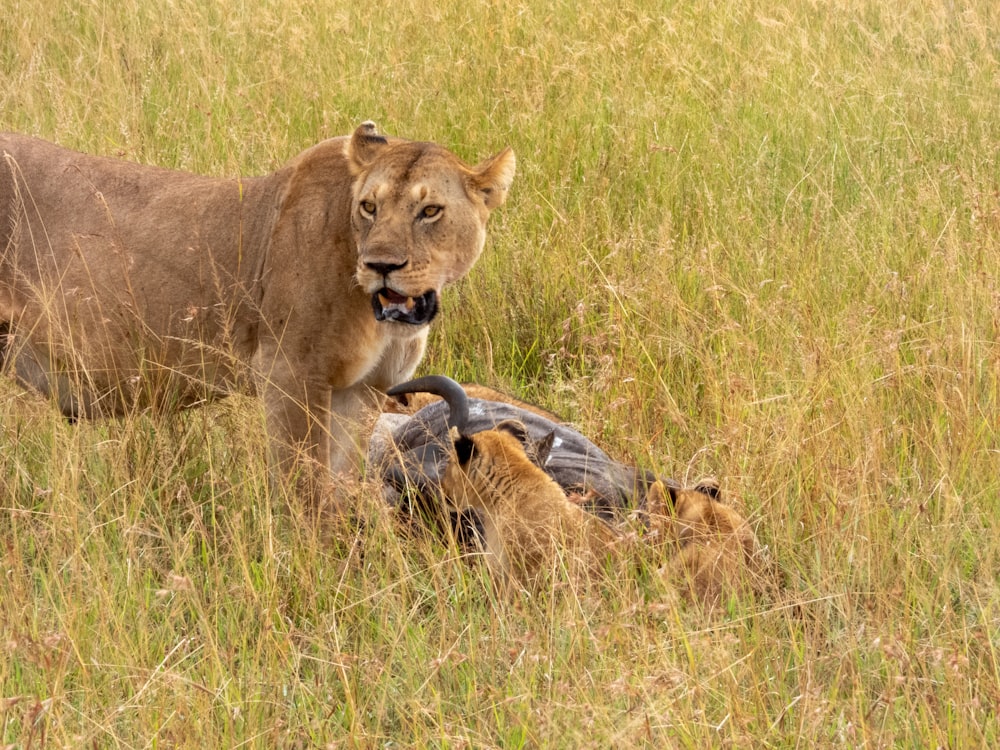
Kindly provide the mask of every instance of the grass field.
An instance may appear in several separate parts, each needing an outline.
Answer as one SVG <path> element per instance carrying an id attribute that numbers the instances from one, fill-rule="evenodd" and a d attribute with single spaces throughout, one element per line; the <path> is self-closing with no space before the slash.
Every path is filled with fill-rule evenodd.
<path id="1" fill-rule="evenodd" d="M 315 142 L 374 118 L 387 133 L 441 142 L 471 161 L 512 145 L 519 169 L 509 203 L 493 217 L 487 250 L 470 276 L 447 293 L 422 370 L 501 387 L 564 414 L 615 455 L 687 481 L 712 474 L 750 519 L 784 575 L 785 592 L 768 600 L 735 600 L 711 616 L 674 599 L 650 563 L 601 591 L 496 601 L 483 571 L 440 542 L 402 537 L 366 494 L 356 500 L 371 516 L 365 532 L 317 533 L 292 523 L 267 491 L 261 416 L 254 401 L 238 399 L 178 417 L 67 426 L 49 404 L 3 380 L 0 394 L 0 748 L 321 747 L 996 747 L 1000 740 L 1000 10 L 992 0 L 715 2 L 513 2 L 486 6 L 455 0 L 341 4 L 306 0 L 124 2 L 8 0 L 0 19 L 0 129 L 30 132 L 78 149 L 218 175 L 262 174 Z"/>

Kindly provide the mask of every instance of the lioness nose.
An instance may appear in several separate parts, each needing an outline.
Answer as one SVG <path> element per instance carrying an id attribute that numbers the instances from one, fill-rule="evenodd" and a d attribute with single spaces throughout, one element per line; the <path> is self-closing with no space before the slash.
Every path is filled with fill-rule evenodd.
<path id="1" fill-rule="evenodd" d="M 408 261 L 400 263 L 370 262 L 364 263 L 368 268 L 382 276 L 386 276 L 390 273 L 402 269 L 407 265 Z"/>

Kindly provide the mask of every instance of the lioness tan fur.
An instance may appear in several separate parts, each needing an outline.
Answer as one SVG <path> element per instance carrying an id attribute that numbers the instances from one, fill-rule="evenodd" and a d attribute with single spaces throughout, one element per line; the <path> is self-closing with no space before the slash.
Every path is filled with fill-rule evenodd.
<path id="1" fill-rule="evenodd" d="M 516 165 L 509 148 L 473 168 L 439 145 L 380 136 L 372 123 L 364 123 L 350 136 L 329 139 L 307 150 L 270 175 L 250 178 L 218 179 L 81 154 L 27 136 L 0 134 L 0 364 L 24 384 L 52 397 L 68 417 L 120 415 L 133 408 L 177 408 L 253 385 L 263 398 L 273 466 L 281 473 L 304 466 L 346 469 L 356 453 L 354 426 L 372 388 L 381 390 L 410 376 L 422 357 L 430 322 L 439 309 L 441 288 L 467 273 L 483 249 L 488 214 L 504 202 Z"/>

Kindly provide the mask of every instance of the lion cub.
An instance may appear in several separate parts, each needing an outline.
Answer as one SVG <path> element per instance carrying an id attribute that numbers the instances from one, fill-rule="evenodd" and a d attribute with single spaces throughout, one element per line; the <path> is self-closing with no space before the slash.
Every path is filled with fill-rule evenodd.
<path id="1" fill-rule="evenodd" d="M 498 582 L 516 582 L 529 587 L 536 584 L 562 562 L 571 574 L 582 573 L 588 574 L 602 571 L 621 538 L 620 534 L 600 518 L 588 513 L 567 498 L 562 488 L 538 466 L 544 462 L 550 445 L 530 445 L 523 424 L 506 420 L 493 429 L 466 436 L 453 429 L 454 453 L 445 471 L 441 484 L 443 493 L 458 510 L 473 509 L 479 513 L 483 524 L 486 561 Z"/>
<path id="2" fill-rule="evenodd" d="M 711 605 L 720 601 L 725 591 L 738 591 L 747 585 L 754 589 L 762 579 L 762 554 L 754 534 L 746 520 L 735 510 L 721 501 L 719 487 L 715 482 L 700 483 L 693 489 L 667 488 L 658 480 L 650 488 L 645 499 L 651 531 L 663 541 L 674 543 L 680 548 L 667 567 L 668 574 L 681 589 L 687 589 L 693 598 Z"/>
<path id="3" fill-rule="evenodd" d="M 441 492 L 457 510 L 475 509 L 482 520 L 486 561 L 499 585 L 514 583 L 530 588 L 538 585 L 562 563 L 571 576 L 592 576 L 608 572 L 632 545 L 633 539 L 570 500 L 561 486 L 542 469 L 550 448 L 552 436 L 533 445 L 523 425 L 509 419 L 490 429 L 468 436 L 451 429 L 454 451 L 441 480 Z M 646 496 L 650 538 L 678 546 L 664 570 L 673 582 L 692 599 L 714 607 L 726 593 L 759 588 L 762 570 L 761 553 L 751 527 L 737 511 L 720 501 L 718 485 L 704 482 L 692 489 L 680 489 L 655 481 Z"/>

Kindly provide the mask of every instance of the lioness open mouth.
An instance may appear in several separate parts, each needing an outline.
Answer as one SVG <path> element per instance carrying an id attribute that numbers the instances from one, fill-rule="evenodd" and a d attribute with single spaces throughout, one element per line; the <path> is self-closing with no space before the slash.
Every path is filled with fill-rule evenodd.
<path id="1" fill-rule="evenodd" d="M 376 319 L 380 321 L 392 321 L 405 323 L 413 325 L 426 325 L 434 318 L 438 311 L 437 293 L 432 289 L 419 297 L 407 297 L 388 288 L 384 287 L 372 296 L 372 304 Z"/>

